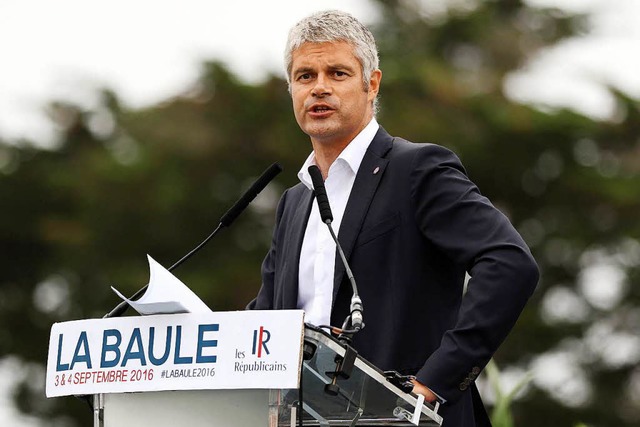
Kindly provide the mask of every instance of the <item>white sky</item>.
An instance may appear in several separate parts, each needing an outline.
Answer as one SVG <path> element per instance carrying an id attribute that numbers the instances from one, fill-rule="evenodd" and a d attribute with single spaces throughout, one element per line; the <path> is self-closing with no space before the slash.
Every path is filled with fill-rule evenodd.
<path id="1" fill-rule="evenodd" d="M 54 131 L 44 114 L 44 106 L 52 99 L 67 100 L 89 107 L 96 104 L 96 87 L 110 87 L 130 106 L 139 107 L 160 101 L 185 90 L 197 78 L 202 60 L 215 58 L 225 61 L 232 70 L 250 81 L 258 81 L 266 72 L 280 73 L 282 52 L 288 28 L 301 17 L 319 9 L 338 8 L 351 12 L 368 24 L 376 20 L 375 8 L 368 0 L 330 0 L 314 3 L 285 0 L 275 2 L 236 0 L 229 2 L 206 0 L 115 0 L 107 1 L 67 0 L 0 0 L 0 139 L 13 140 L 24 137 L 44 143 L 51 140 Z M 636 97 L 640 95 L 640 0 L 528 0 L 529 4 L 559 6 L 575 11 L 595 11 L 590 35 L 563 44 L 540 55 L 527 68 L 507 81 L 505 88 L 514 99 L 551 106 L 570 105 L 587 114 L 601 118 L 610 116 L 614 107 L 612 98 L 603 90 L 601 82 L 612 83 Z M 422 0 L 425 8 L 441 12 L 443 5 L 473 3 L 473 0 Z"/>
<path id="2" fill-rule="evenodd" d="M 96 87 L 106 86 L 112 88 L 127 105 L 139 107 L 160 101 L 181 92 L 199 76 L 201 61 L 214 58 L 225 61 L 234 72 L 251 81 L 259 80 L 266 71 L 281 73 L 282 54 L 288 29 L 299 19 L 316 10 L 338 7 L 360 17 L 366 23 L 372 21 L 373 9 L 367 0 L 345 1 L 328 0 L 312 3 L 289 0 L 276 2 L 237 0 L 229 1 L 195 0 L 117 0 L 103 1 L 71 0 L 0 0 L 0 137 L 13 139 L 24 136 L 38 140 L 50 139 L 51 131 L 42 112 L 47 101 L 54 98 L 73 101 L 89 106 L 96 102 Z"/>
<path id="3" fill-rule="evenodd" d="M 570 106 L 583 113 L 599 119 L 611 118 L 617 112 L 614 99 L 605 89 L 605 85 L 612 86 L 640 100 L 640 0 L 526 0 L 529 4 L 539 6 L 549 6 L 560 5 L 566 10 L 581 13 L 592 13 L 589 33 L 584 36 L 567 40 L 554 47 L 547 50 L 532 60 L 528 66 L 507 81 L 505 87 L 509 95 L 514 99 L 549 106 Z"/>

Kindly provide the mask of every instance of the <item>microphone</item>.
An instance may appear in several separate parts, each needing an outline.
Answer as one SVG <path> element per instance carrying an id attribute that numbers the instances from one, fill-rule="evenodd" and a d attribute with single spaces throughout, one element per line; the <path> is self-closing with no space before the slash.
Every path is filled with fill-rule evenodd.
<path id="1" fill-rule="evenodd" d="M 225 227 L 231 226 L 230 225 L 248 205 L 267 185 L 271 181 L 282 171 L 281 165 L 276 162 L 271 165 L 254 183 L 244 194 L 220 219 L 220 224 Z"/>
<path id="2" fill-rule="evenodd" d="M 350 307 L 350 317 L 352 332 L 357 332 L 364 328 L 363 315 L 363 305 L 359 296 L 354 276 L 349 266 L 343 251 L 331 225 L 333 218 L 324 183 L 320 169 L 315 165 L 311 165 L 308 169 L 312 182 L 319 209 L 321 220 L 326 224 L 335 243 L 345 269 L 348 278 L 352 286 L 353 294 Z"/>
<path id="3" fill-rule="evenodd" d="M 267 168 L 263 173 L 243 195 L 220 219 L 219 223 L 215 230 L 202 242 L 170 267 L 169 266 L 168 271 L 172 271 L 179 266 L 197 252 L 204 246 L 224 227 L 230 226 L 233 222 L 247 207 L 264 188 L 282 171 L 282 166 L 276 162 Z M 126 301 L 122 301 L 112 310 L 103 317 L 105 318 L 118 317 L 125 313 L 129 306 Z M 140 289 L 129 299 L 134 300 L 142 296 L 148 287 L 148 284 Z"/>
<path id="4" fill-rule="evenodd" d="M 316 197 L 322 222 L 329 225 L 333 222 L 333 217 L 321 172 L 317 166 L 313 165 L 308 168 L 312 181 L 314 189 L 314 193 Z"/>

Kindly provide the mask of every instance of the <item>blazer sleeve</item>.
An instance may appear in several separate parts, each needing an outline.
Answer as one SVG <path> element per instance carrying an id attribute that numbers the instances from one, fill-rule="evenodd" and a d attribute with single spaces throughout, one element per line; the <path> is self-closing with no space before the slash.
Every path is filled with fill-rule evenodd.
<path id="1" fill-rule="evenodd" d="M 279 230 L 284 210 L 285 202 L 288 190 L 283 193 L 283 194 L 278 204 L 276 214 L 276 221 L 273 232 L 271 244 L 270 248 L 262 264 L 261 271 L 262 285 L 257 295 L 246 307 L 246 309 L 253 310 L 267 310 L 276 308 L 274 305 L 274 295 L 276 264 L 276 259 L 278 252 L 278 240 Z"/>
<path id="2" fill-rule="evenodd" d="M 443 147 L 429 144 L 420 149 L 414 159 L 411 177 L 411 193 L 417 222 L 424 236 L 471 275 L 458 313 L 457 324 L 443 335 L 440 345 L 431 355 L 416 375 L 417 379 L 447 401 L 456 401 L 477 377 L 514 325 L 537 284 L 539 276 L 538 268 L 526 244 L 507 218 L 485 198 L 468 178 L 457 156 Z"/>

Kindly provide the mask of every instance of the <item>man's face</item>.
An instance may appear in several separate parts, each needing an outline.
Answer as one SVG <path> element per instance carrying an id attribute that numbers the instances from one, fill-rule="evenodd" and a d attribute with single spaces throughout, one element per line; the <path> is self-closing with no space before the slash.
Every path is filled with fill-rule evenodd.
<path id="1" fill-rule="evenodd" d="M 372 102 L 376 97 L 379 87 L 381 72 L 377 69 L 371 77 L 368 89 L 364 88 L 361 66 L 354 54 L 351 45 L 344 42 L 337 43 L 305 43 L 292 54 L 291 90 L 294 112 L 297 121 L 302 130 L 311 137 L 313 143 L 343 148 L 366 126 L 373 116 Z"/>

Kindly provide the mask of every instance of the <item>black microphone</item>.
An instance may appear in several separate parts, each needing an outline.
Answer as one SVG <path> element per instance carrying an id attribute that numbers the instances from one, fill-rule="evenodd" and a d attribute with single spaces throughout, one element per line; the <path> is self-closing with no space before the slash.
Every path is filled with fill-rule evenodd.
<path id="1" fill-rule="evenodd" d="M 254 183 L 234 205 L 221 217 L 220 222 L 224 227 L 228 227 L 250 203 L 267 185 L 277 175 L 282 171 L 281 165 L 276 162 L 271 165 Z"/>
<path id="2" fill-rule="evenodd" d="M 323 178 L 320 169 L 315 165 L 311 165 L 308 169 L 314 188 L 314 193 L 316 197 L 319 209 L 321 220 L 326 224 L 335 243 L 345 269 L 347 275 L 352 286 L 353 294 L 351 301 L 350 310 L 351 325 L 354 333 L 364 328 L 363 315 L 363 305 L 359 296 L 355 280 L 340 244 L 335 234 L 331 225 L 333 218 L 325 187 Z"/>
<path id="3" fill-rule="evenodd" d="M 246 209 L 249 204 L 282 170 L 281 165 L 276 162 L 271 165 L 254 183 L 243 195 L 221 218 L 219 224 L 213 232 L 202 242 L 170 267 L 169 266 L 168 271 L 172 271 L 188 259 L 197 252 L 204 246 L 218 233 L 221 228 L 230 226 L 237 217 Z M 104 316 L 105 318 L 118 317 L 122 315 L 128 309 L 129 305 L 126 301 L 122 301 L 112 310 Z M 148 287 L 148 284 L 140 289 L 129 299 L 134 300 L 142 296 Z"/>
<path id="4" fill-rule="evenodd" d="M 331 224 L 333 220 L 332 213 L 320 169 L 317 166 L 313 165 L 308 168 L 309 175 L 310 174 L 314 189 L 314 193 L 316 197 L 322 223 Z"/>
<path id="5" fill-rule="evenodd" d="M 230 226 L 235 220 L 248 206 L 250 202 L 254 200 L 257 195 L 282 171 L 281 165 L 276 162 L 266 169 L 262 174 L 243 195 L 221 218 L 218 227 L 201 243 L 177 262 L 167 269 L 171 271 L 176 268 L 198 251 L 212 239 L 221 228 Z"/>

